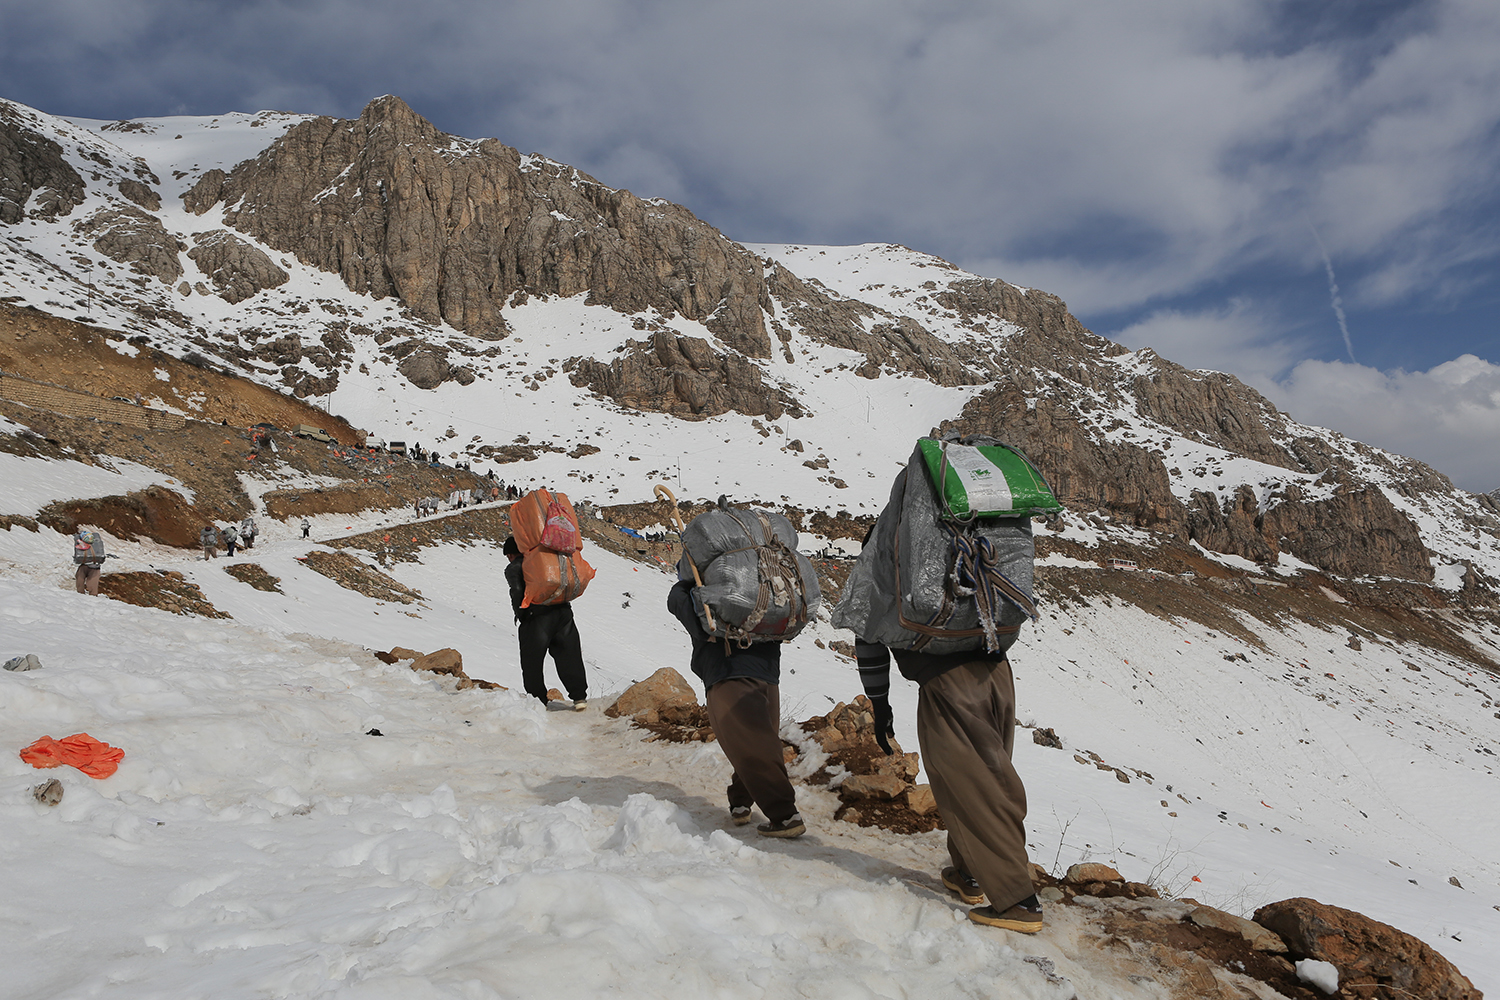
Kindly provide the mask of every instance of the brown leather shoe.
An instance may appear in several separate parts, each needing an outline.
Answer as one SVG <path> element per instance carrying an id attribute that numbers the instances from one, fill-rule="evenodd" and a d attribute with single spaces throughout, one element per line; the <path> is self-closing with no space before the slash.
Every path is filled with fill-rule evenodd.
<path id="1" fill-rule="evenodd" d="M 986 895 L 972 876 L 956 867 L 949 867 L 942 869 L 941 876 L 942 884 L 951 892 L 957 895 L 962 902 L 971 906 L 983 903 Z"/>
<path id="2" fill-rule="evenodd" d="M 1044 927 L 1044 919 L 1040 906 L 1033 908 L 1017 904 L 1002 912 L 997 912 L 993 906 L 976 907 L 968 912 L 968 918 L 975 923 L 1028 934 L 1038 933 Z"/>

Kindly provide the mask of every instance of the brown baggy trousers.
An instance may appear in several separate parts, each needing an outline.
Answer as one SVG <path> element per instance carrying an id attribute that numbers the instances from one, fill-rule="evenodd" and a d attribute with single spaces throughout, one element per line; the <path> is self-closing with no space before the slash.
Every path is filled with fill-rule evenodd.
<path id="1" fill-rule="evenodd" d="M 757 805 L 768 820 L 780 823 L 796 813 L 795 793 L 787 774 L 780 737 L 779 686 L 763 680 L 744 677 L 731 677 L 713 685 L 706 692 L 706 710 L 718 742 L 735 771 L 727 793 L 730 807 Z"/>
<path id="2" fill-rule="evenodd" d="M 974 877 L 996 910 L 1002 911 L 1033 894 L 1024 833 L 1026 802 L 1024 787 L 1011 762 L 1015 723 L 1014 684 L 1009 662 L 975 661 L 947 670 L 920 688 L 917 721 L 920 748 L 937 806 L 948 830 L 948 845 L 953 864 Z"/>
<path id="3" fill-rule="evenodd" d="M 98 595 L 101 570 L 100 565 L 95 563 L 85 563 L 79 565 L 75 572 L 75 588 L 77 593 L 83 594 Z"/>

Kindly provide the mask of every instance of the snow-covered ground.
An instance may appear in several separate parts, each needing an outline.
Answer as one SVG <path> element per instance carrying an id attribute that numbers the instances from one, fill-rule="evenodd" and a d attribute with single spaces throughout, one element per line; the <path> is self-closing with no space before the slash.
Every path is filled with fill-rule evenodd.
<path id="1" fill-rule="evenodd" d="M 686 671 L 687 639 L 664 609 L 667 575 L 590 548 L 599 575 L 577 606 L 594 703 L 586 713 L 550 713 L 512 691 L 453 691 L 451 683 L 379 663 L 364 648 L 459 648 L 469 674 L 518 688 L 519 672 L 498 551 L 483 545 L 438 545 L 391 572 L 425 596 L 416 606 L 377 602 L 341 588 L 296 560 L 309 549 L 292 525 L 262 519 L 262 538 L 244 557 L 280 577 L 283 594 L 258 592 L 189 552 L 110 538 L 111 571 L 152 568 L 181 570 L 233 621 L 185 618 L 72 593 L 67 538 L 48 531 L 0 530 L 0 658 L 35 652 L 44 669 L 0 676 L 0 897 L 7 996 L 208 996 L 491 997 L 612 994 L 624 996 L 1158 996 L 1091 959 L 1081 916 L 1058 909 L 1044 934 L 1024 940 L 971 926 L 932 880 L 944 859 L 941 835 L 902 837 L 833 822 L 831 793 L 803 791 L 809 836 L 771 844 L 727 823 L 722 798 L 728 770 L 716 746 L 643 744 L 640 732 L 599 715 L 610 694 L 666 664 Z M 1085 858 L 1237 913 L 1298 894 L 1361 911 L 1426 939 L 1487 991 L 1500 986 L 1500 873 L 1490 832 L 1500 819 L 1495 750 L 1497 681 L 1431 651 L 1368 641 L 1355 653 L 1344 635 L 1292 626 L 1255 648 L 1197 625 L 1106 604 L 1050 608 L 1014 651 L 1022 722 L 1056 729 L 1068 750 L 1045 749 L 1020 732 L 1015 758 L 1029 789 L 1032 858 L 1053 871 Z M 822 712 L 859 691 L 853 668 L 814 643 L 847 637 L 820 623 L 787 649 L 782 691 L 788 722 Z M 31 769 L 15 752 L 39 737 L 86 732 L 126 751 L 113 778 Z M 402 523 L 404 514 L 320 517 L 315 539 Z M 69 463 L 31 475 L 38 498 L 74 495 Z M 898 738 L 914 748 L 914 688 L 896 683 Z M 56 775 L 67 792 L 55 809 L 33 803 L 29 788 Z M 1049 983 L 1026 956 L 1050 957 L 1068 984 Z M 1073 758 L 1090 750 L 1132 780 Z M 1493 654 L 1500 632 L 1473 636 Z"/>

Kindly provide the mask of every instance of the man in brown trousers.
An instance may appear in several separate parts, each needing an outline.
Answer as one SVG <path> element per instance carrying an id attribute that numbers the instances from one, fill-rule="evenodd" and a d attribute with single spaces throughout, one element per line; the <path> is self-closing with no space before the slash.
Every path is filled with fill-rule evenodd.
<path id="1" fill-rule="evenodd" d="M 778 641 L 757 642 L 745 647 L 710 636 L 699 621 L 690 581 L 680 581 L 669 591 L 668 609 L 681 621 L 691 637 L 693 648 L 691 669 L 705 683 L 707 712 L 717 741 L 735 771 L 727 791 L 732 821 L 738 826 L 750 822 L 751 804 L 758 805 L 769 822 L 757 826 L 759 835 L 790 839 L 805 833 L 805 825 L 796 808 L 795 793 L 786 771 L 780 737 L 779 680 L 781 645 Z"/>
<path id="2" fill-rule="evenodd" d="M 1015 724 L 1014 680 L 1005 653 L 977 651 L 937 654 L 895 649 L 900 674 L 919 685 L 917 728 L 920 749 L 937 806 L 947 828 L 951 865 L 940 873 L 944 886 L 969 905 L 991 902 L 968 911 L 971 921 L 1023 933 L 1036 933 L 1043 928 L 1043 914 L 1032 886 L 1024 830 L 1026 791 L 1011 761 Z M 855 648 L 862 684 L 873 705 L 877 740 L 888 754 L 892 752 L 887 738 L 895 733 L 888 695 L 890 652 L 882 645 L 857 638 Z"/>

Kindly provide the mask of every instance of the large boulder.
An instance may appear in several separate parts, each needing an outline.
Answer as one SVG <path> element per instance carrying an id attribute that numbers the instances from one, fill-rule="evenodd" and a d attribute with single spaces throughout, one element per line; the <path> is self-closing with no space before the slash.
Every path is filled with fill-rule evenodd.
<path id="1" fill-rule="evenodd" d="M 1305 898 L 1293 898 L 1262 906 L 1255 914 L 1255 922 L 1279 935 L 1285 942 L 1293 959 L 1312 959 L 1329 962 L 1338 968 L 1341 991 L 1346 995 L 1379 1000 L 1409 1000 L 1412 996 L 1432 1000 L 1482 1000 L 1482 993 L 1448 961 L 1420 939 L 1362 914 Z"/>
<path id="2" fill-rule="evenodd" d="M 698 704 L 696 693 L 679 672 L 669 667 L 662 667 L 646 679 L 631 686 L 610 706 L 605 710 L 605 715 L 611 717 L 627 716 L 635 717 L 654 710 L 658 715 L 669 714 L 674 710 L 686 710 L 695 708 Z"/>
<path id="3" fill-rule="evenodd" d="M 415 671 L 427 671 L 435 673 L 457 676 L 461 678 L 465 676 L 463 669 L 461 654 L 454 648 L 444 648 L 420 657 L 411 664 L 411 669 Z"/>

